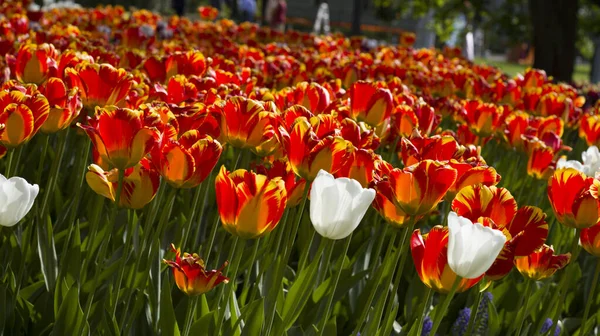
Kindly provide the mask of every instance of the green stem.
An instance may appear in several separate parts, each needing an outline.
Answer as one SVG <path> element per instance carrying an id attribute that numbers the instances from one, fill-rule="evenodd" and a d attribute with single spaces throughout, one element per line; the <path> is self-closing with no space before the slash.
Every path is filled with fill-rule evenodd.
<path id="1" fill-rule="evenodd" d="M 463 277 L 457 276 L 454 282 L 450 291 L 446 296 L 441 306 L 440 305 L 440 310 L 436 312 L 434 319 L 432 328 L 429 335 L 436 335 L 437 330 L 438 330 L 443 318 L 444 317 L 452 299 Z"/>
<path id="2" fill-rule="evenodd" d="M 276 269 L 276 277 L 274 284 L 282 283 L 283 275 L 283 271 L 287 264 L 298 229 L 302 221 L 303 214 L 306 206 L 310 185 L 308 182 L 303 193 L 303 200 L 299 210 L 296 215 L 296 219 L 293 227 L 291 227 L 291 233 L 287 235 L 284 245 L 283 243 L 284 250 L 283 255 Z M 267 335 L 270 335 L 276 312 L 275 304 L 271 304 L 273 307 L 267 306 L 271 312 L 269 319 L 267 321 Z M 268 296 L 270 303 L 275 302 L 277 291 L 271 290 Z M 309 251 L 305 251 L 305 253 L 309 253 Z M 290 225 L 286 225 L 287 228 Z"/>
<path id="3" fill-rule="evenodd" d="M 519 319 L 516 325 L 514 325 L 518 327 L 517 334 L 515 335 L 521 335 L 523 324 L 527 317 L 531 286 L 533 280 L 527 279 L 525 280 L 526 284 L 525 290 L 524 292 L 524 296 L 521 301 L 524 301 L 524 303 L 521 307 L 522 314 L 521 314 Z"/>
<path id="4" fill-rule="evenodd" d="M 474 306 L 471 310 L 471 312 L 465 336 L 469 336 L 471 335 L 476 321 L 479 308 L 480 305 L 483 297 L 484 291 L 480 290 L 479 291 L 477 295 L 477 298 L 474 303 Z"/>
<path id="5" fill-rule="evenodd" d="M 201 203 L 203 204 L 201 209 L 199 218 L 202 218 L 204 211 L 204 204 L 203 200 L 205 199 L 207 195 L 206 190 L 208 190 L 208 182 L 206 181 L 196 188 L 193 199 L 191 208 L 188 214 L 188 219 L 186 227 L 184 232 L 184 236 L 183 241 L 178 245 L 182 248 L 185 248 L 191 233 L 193 231 L 192 228 L 193 227 L 197 209 Z"/>
<path id="6" fill-rule="evenodd" d="M 306 252 L 301 254 L 297 273 L 299 273 L 303 270 L 306 265 L 307 260 L 310 254 L 310 252 L 316 233 L 313 229 L 312 231 L 311 238 L 310 237 L 309 243 L 306 249 L 303 250 Z"/>
<path id="7" fill-rule="evenodd" d="M 422 333 L 423 324 L 423 320 L 427 313 L 427 311 L 429 307 L 429 302 L 432 296 L 433 292 L 431 288 L 426 286 L 427 290 L 424 302 L 423 303 L 423 308 L 421 313 L 418 317 L 417 322 L 416 320 L 417 326 L 417 331 L 416 336 L 420 336 Z"/>
<path id="8" fill-rule="evenodd" d="M 41 218 L 45 215 L 50 195 L 52 195 L 58 178 L 58 174 L 67 143 L 68 134 L 68 130 L 60 134 L 59 133 L 58 146 L 58 151 L 53 161 L 42 200 L 39 213 Z M 81 186 L 83 182 L 83 176 L 85 176 L 85 165 L 87 165 L 87 161 L 89 154 L 89 140 L 85 140 L 83 159 L 83 167 L 76 167 L 78 175 L 82 171 L 80 179 L 78 181 L 80 186 L 77 190 L 74 200 L 75 204 L 73 204 L 69 223 L 73 223 L 76 212 L 77 205 L 79 204 Z"/>
<path id="9" fill-rule="evenodd" d="M 5 178 L 9 178 L 15 175 L 18 169 L 20 162 L 22 152 L 25 145 L 20 145 L 19 147 L 15 148 L 9 150 L 8 164 Z"/>
<path id="10" fill-rule="evenodd" d="M 115 197 L 115 202 L 107 224 L 108 227 L 107 232 L 107 236 L 101 245 L 100 250 L 96 259 L 98 262 L 99 266 L 93 281 L 93 285 L 87 300 L 84 312 L 84 321 L 86 321 L 90 313 L 93 301 L 98 284 L 101 272 L 104 270 L 105 259 L 113 229 L 119 207 L 123 185 L 124 175 L 125 171 L 121 169 L 122 170 L 118 170 L 118 180 L 117 191 Z M 85 324 L 81 327 L 84 328 Z"/>
<path id="11" fill-rule="evenodd" d="M 189 303 L 186 314 L 184 325 L 184 329 L 182 335 L 185 336 L 189 336 L 190 330 L 194 320 L 194 318 L 197 308 L 198 297 L 194 296 L 189 298 Z"/>
<path id="12" fill-rule="evenodd" d="M 319 335 L 323 335 L 324 330 L 327 323 L 332 306 L 336 291 L 343 268 L 344 260 L 349 248 L 352 236 L 351 233 L 346 239 L 345 247 L 340 259 L 340 263 L 339 267 L 333 286 L 326 308 L 325 313 Z"/>
<path id="13" fill-rule="evenodd" d="M 358 335 L 367 317 L 370 310 L 371 303 L 372 303 L 379 287 L 380 282 L 382 281 L 381 277 L 375 277 L 375 272 L 371 272 L 373 273 L 371 277 L 375 282 L 370 292 L 366 303 L 363 308 L 357 324 L 351 335 Z M 384 262 L 381 267 L 387 267 L 385 261 L 390 261 L 391 263 L 393 259 L 392 256 L 393 248 L 396 240 L 398 236 L 398 230 L 392 236 L 388 244 L 388 247 L 383 259 Z M 389 225 L 387 222 L 385 225 Z"/>
<path id="14" fill-rule="evenodd" d="M 597 260 L 591 287 L 589 293 L 587 297 L 587 301 L 582 321 L 582 329 L 581 335 L 586 335 L 586 328 L 587 322 L 592 304 L 595 300 L 595 292 L 597 285 L 599 281 L 600 271 L 600 258 L 597 258 Z"/>
<path id="15" fill-rule="evenodd" d="M 224 292 L 225 292 L 225 305 L 223 309 L 219 309 L 219 313 L 217 321 L 217 328 L 214 330 L 222 330 L 222 326 L 224 318 L 225 312 L 229 303 L 232 292 L 235 292 L 236 281 L 243 252 L 243 250 L 245 247 L 245 241 L 236 236 L 234 241 L 231 254 L 229 260 L 234 260 L 232 267 L 232 273 L 230 277 L 230 284 L 227 286 L 223 286 L 223 290 L 220 292 L 216 302 L 217 302 L 217 308 L 220 303 Z M 230 304 L 230 310 L 233 313 L 234 308 Z"/>
<path id="16" fill-rule="evenodd" d="M 119 268 L 119 273 L 117 277 L 116 289 L 115 293 L 115 297 L 112 301 L 113 307 L 112 316 L 114 321 L 115 318 L 118 304 L 119 296 L 120 291 L 122 282 L 126 268 L 127 262 L 131 253 L 132 248 L 133 234 L 135 231 L 135 226 L 134 219 L 135 211 L 129 208 L 128 212 L 128 222 L 130 226 L 128 229 L 126 224 L 124 229 L 127 230 L 123 253 L 121 257 L 121 264 Z"/>
<path id="17" fill-rule="evenodd" d="M 245 278 L 244 283 L 242 288 L 247 289 L 249 288 L 250 284 L 251 275 L 253 268 L 254 263 L 255 263 L 258 252 L 258 248 L 259 248 L 261 242 L 261 238 L 259 238 L 254 241 L 254 246 L 250 261 L 250 263 L 248 269 L 248 273 L 246 277 Z M 245 294 L 242 298 L 241 302 L 241 306 L 244 306 L 246 302 L 245 299 Z"/>
<path id="18" fill-rule="evenodd" d="M 556 310 L 553 318 L 553 322 L 552 326 L 556 326 L 566 298 L 568 283 L 567 279 L 573 266 L 577 261 L 578 254 L 580 249 L 578 244 L 581 231 L 581 229 L 577 229 L 573 238 L 570 249 L 571 255 L 571 259 L 569 264 L 566 268 L 562 273 L 562 277 L 559 286 L 558 292 L 555 296 L 552 305 L 557 304 Z M 556 300 L 557 296 L 561 298 L 557 302 Z"/>
<path id="19" fill-rule="evenodd" d="M 402 276 L 407 257 L 410 253 L 410 236 L 412 233 L 415 223 L 415 219 L 410 219 L 410 221 L 404 232 L 400 245 L 397 251 L 396 261 L 395 265 L 398 265 L 393 278 L 393 283 L 391 292 L 386 290 L 384 297 L 387 299 L 390 294 L 393 296 L 388 300 L 387 304 L 388 309 L 383 309 L 386 305 L 383 301 L 378 306 L 378 308 L 376 312 L 374 321 L 380 321 L 383 315 L 384 311 L 388 312 L 388 318 L 384 320 L 386 321 L 384 328 L 387 329 L 392 329 L 392 320 L 396 318 L 395 314 L 397 311 L 393 309 L 394 301 L 393 297 L 397 292 Z M 391 282 L 392 284 L 392 277 L 390 280 L 387 287 L 388 289 Z M 390 334 L 391 330 L 384 332 L 384 334 Z"/>

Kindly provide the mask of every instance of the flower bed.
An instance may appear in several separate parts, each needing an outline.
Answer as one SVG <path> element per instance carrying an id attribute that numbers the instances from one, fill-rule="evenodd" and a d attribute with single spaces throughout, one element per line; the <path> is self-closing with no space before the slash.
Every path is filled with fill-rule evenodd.
<path id="1" fill-rule="evenodd" d="M 22 4 L 6 1 L 0 8 L 0 97 L 0 200 L 3 313 L 0 320 L 6 334 L 277 335 L 285 334 L 354 335 L 481 335 L 596 334 L 599 319 L 597 285 L 600 272 L 600 205 L 598 197 L 600 158 L 600 121 L 597 108 L 579 89 L 555 82 L 536 69 L 510 79 L 494 67 L 473 64 L 460 57 L 460 50 L 413 49 L 414 35 L 405 35 L 400 46 L 367 47 L 361 38 L 317 36 L 291 31 L 284 34 L 248 23 L 214 22 L 215 10 L 200 8 L 200 22 L 114 7 L 52 9 L 31 23 Z"/>

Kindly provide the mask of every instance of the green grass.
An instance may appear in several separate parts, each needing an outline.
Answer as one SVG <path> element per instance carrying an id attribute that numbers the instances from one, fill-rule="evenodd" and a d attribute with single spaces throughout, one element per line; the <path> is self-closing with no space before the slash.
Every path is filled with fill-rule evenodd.
<path id="1" fill-rule="evenodd" d="M 475 61 L 476 64 L 486 64 L 494 66 L 499 68 L 509 76 L 513 76 L 519 73 L 523 73 L 527 67 L 527 66 L 509 62 L 503 61 L 496 61 L 490 60 L 483 58 L 476 58 Z M 573 78 L 574 81 L 580 83 L 585 82 L 589 82 L 590 64 L 579 64 L 575 66 Z"/>

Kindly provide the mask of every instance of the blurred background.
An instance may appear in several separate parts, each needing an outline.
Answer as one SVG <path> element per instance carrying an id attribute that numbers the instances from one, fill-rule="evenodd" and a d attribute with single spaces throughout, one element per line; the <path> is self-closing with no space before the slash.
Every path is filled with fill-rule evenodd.
<path id="1" fill-rule="evenodd" d="M 422 48 L 453 46 L 461 47 L 466 57 L 477 63 L 485 63 L 498 66 L 511 76 L 530 66 L 544 70 L 556 79 L 577 84 L 600 82 L 600 0 L 370 0 L 287 0 L 286 28 L 312 32 L 319 7 L 324 2 L 328 3 L 331 32 L 339 32 L 349 35 L 365 35 L 378 44 L 397 44 L 402 32 L 408 31 L 416 34 L 415 48 Z M 174 14 L 173 1 L 184 2 L 187 17 L 198 19 L 198 6 L 212 6 L 220 9 L 220 17 L 240 21 L 246 18 L 240 8 L 246 0 L 75 0 L 81 6 L 93 6 L 107 4 L 149 9 L 166 14 Z M 255 21 L 263 24 L 268 0 L 253 1 L 256 7 Z M 49 0 L 39 0 L 40 5 Z"/>

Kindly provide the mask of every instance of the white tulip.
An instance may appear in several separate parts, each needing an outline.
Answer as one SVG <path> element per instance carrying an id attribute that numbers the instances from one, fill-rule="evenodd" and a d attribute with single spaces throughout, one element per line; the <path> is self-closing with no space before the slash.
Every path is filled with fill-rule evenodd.
<path id="1" fill-rule="evenodd" d="M 600 153 L 599 149 L 595 146 L 590 146 L 587 150 L 582 153 L 582 161 L 572 160 L 567 160 L 564 158 L 560 158 L 557 162 L 557 169 L 564 168 L 573 168 L 587 175 L 587 176 L 594 177 L 596 173 L 600 172 Z"/>
<path id="2" fill-rule="evenodd" d="M 312 184 L 310 195 L 310 215 L 311 221 L 315 229 L 320 235 L 333 240 L 342 239 L 348 236 L 356 229 L 375 197 L 375 191 L 372 189 L 366 189 L 362 187 L 358 181 L 348 178 L 334 178 L 331 174 L 321 169 Z"/>
<path id="3" fill-rule="evenodd" d="M 14 226 L 16 224 L 29 212 L 39 192 L 39 188 L 37 184 L 33 185 L 29 184 L 26 180 L 20 177 L 12 177 L 8 179 L 0 174 L 0 225 L 8 227 Z"/>
<path id="4" fill-rule="evenodd" d="M 486 272 L 491 266 L 503 248 L 506 241 L 506 238 L 502 232 L 489 227 L 485 227 L 479 223 L 472 223 L 469 219 L 459 216 L 454 212 L 450 212 L 448 219 L 449 236 L 448 241 L 448 263 L 451 269 L 458 275 L 464 278 L 469 279 L 477 278 Z"/>

